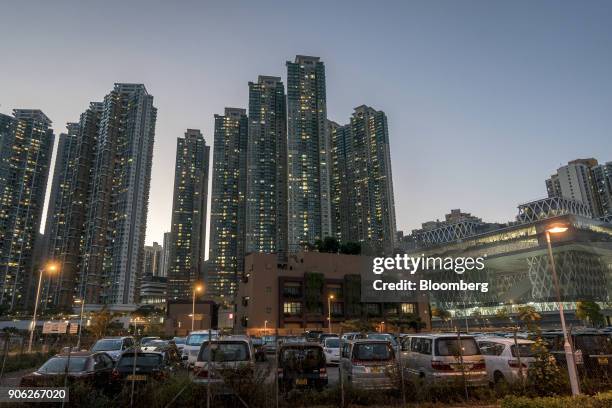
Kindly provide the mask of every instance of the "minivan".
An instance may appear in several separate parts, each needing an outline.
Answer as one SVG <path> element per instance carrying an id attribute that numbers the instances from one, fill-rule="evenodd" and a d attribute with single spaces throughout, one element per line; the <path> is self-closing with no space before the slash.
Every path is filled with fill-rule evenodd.
<path id="1" fill-rule="evenodd" d="M 207 384 L 207 383 L 220 385 L 224 383 L 222 371 L 228 369 L 255 368 L 255 354 L 251 342 L 243 337 L 231 336 L 226 336 L 210 341 L 206 340 L 201 346 L 195 363 L 192 377 L 192 381 L 197 384 Z"/>
<path id="2" fill-rule="evenodd" d="M 417 376 L 431 382 L 454 381 L 462 381 L 464 377 L 469 386 L 480 386 L 488 384 L 487 372 L 484 358 L 474 337 L 470 335 L 440 334 L 422 334 L 403 337 L 401 345 L 401 356 L 402 366 L 407 376 Z"/>
<path id="3" fill-rule="evenodd" d="M 390 342 L 384 340 L 364 339 L 359 339 L 352 341 L 342 342 L 340 360 L 343 378 L 352 386 L 364 389 L 390 389 L 395 388 L 395 381 L 397 370 L 397 363 L 395 351 Z"/>
<path id="4" fill-rule="evenodd" d="M 280 344 L 278 352 L 277 371 L 279 388 L 282 392 L 286 392 L 294 388 L 314 388 L 321 390 L 326 386 L 328 381 L 326 363 L 323 347 L 319 343 L 311 342 L 289 342 Z"/>
<path id="5" fill-rule="evenodd" d="M 188 368 L 193 366 L 197 359 L 198 353 L 200 352 L 200 348 L 204 342 L 209 340 L 209 332 L 212 339 L 218 338 L 218 330 L 200 330 L 191 332 L 187 337 L 182 352 L 182 359 Z"/>

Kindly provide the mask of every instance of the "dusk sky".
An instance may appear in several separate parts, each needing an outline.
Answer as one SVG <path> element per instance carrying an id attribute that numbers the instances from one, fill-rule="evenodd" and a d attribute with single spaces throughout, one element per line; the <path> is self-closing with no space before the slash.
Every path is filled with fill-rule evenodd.
<path id="1" fill-rule="evenodd" d="M 248 83 L 262 74 L 281 76 L 286 85 L 286 62 L 299 54 L 320 56 L 326 65 L 328 117 L 341 124 L 347 123 L 354 107 L 365 104 L 384 111 L 388 115 L 398 230 L 410 231 L 425 221 L 442 217 L 452 208 L 460 208 L 489 221 L 510 221 L 517 214 L 516 204 L 546 196 L 544 179 L 570 159 L 590 157 L 612 162 L 612 1 L 571 2 L 567 1 L 299 1 L 175 1 L 21 1 L 5 3 L 0 14 L 0 112 L 9 113 L 15 108 L 41 108 L 53 121 L 56 135 L 65 131 L 65 122 L 76 121 L 91 101 L 100 101 L 116 82 L 143 82 L 153 96 L 158 112 L 146 242 L 162 241 L 163 232 L 170 230 L 176 139 L 188 128 L 202 129 L 208 144 L 212 144 L 213 114 L 222 114 L 225 106 L 248 108 Z"/>

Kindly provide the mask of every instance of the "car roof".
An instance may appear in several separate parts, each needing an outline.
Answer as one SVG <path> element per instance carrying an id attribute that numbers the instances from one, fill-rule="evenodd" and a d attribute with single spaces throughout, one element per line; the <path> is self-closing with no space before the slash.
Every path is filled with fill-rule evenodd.
<path id="1" fill-rule="evenodd" d="M 115 339 L 115 340 L 129 338 L 134 338 L 131 336 L 106 336 L 99 339 L 98 340 Z"/>
<path id="2" fill-rule="evenodd" d="M 101 352 L 81 351 L 75 351 L 70 353 L 64 352 L 56 354 L 54 357 L 68 357 L 70 354 L 70 357 L 87 357 L 91 356 L 95 354 L 105 354 L 105 352 L 99 351 Z"/>
<path id="3" fill-rule="evenodd" d="M 455 333 L 431 333 L 429 334 L 412 334 L 408 337 L 432 338 L 457 338 L 457 334 Z M 464 338 L 475 338 L 476 336 L 469 334 L 464 333 L 460 333 L 459 337 Z"/>
<path id="4" fill-rule="evenodd" d="M 314 342 L 286 342 L 288 343 L 283 343 L 281 344 L 281 348 L 285 348 L 299 346 L 312 346 L 321 347 L 320 343 Z"/>
<path id="5" fill-rule="evenodd" d="M 368 339 L 356 339 L 351 342 L 351 343 L 356 344 L 369 343 L 373 343 L 388 344 L 390 343 L 386 340 L 378 339 L 366 338 Z"/>
<path id="6" fill-rule="evenodd" d="M 483 341 L 493 342 L 503 344 L 514 344 L 515 340 L 513 338 L 509 338 L 493 336 L 481 336 L 476 338 L 477 343 L 478 342 Z M 534 341 L 526 339 L 521 338 L 517 338 L 517 343 L 522 344 L 532 344 L 535 342 Z"/>

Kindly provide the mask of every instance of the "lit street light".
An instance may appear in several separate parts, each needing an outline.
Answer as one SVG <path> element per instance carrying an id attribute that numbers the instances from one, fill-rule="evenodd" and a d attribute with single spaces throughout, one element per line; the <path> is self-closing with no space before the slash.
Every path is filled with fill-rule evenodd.
<path id="1" fill-rule="evenodd" d="M 76 347 L 77 351 L 80 349 L 81 337 L 82 331 L 83 317 L 84 311 L 85 299 L 83 298 L 81 299 L 75 299 L 74 303 L 80 303 L 81 305 L 78 336 L 77 345 Z"/>
<path id="2" fill-rule="evenodd" d="M 195 313 L 195 308 L 196 292 L 200 292 L 203 290 L 203 286 L 201 285 L 196 285 L 193 290 L 193 295 L 192 314 L 192 320 L 191 329 L 192 333 L 194 331 Z"/>
<path id="3" fill-rule="evenodd" d="M 267 335 L 267 328 L 268 320 L 265 320 L 264 323 L 264 336 Z"/>
<path id="4" fill-rule="evenodd" d="M 328 326 L 330 334 L 332 331 L 331 312 L 331 300 L 335 299 L 333 294 L 330 294 L 328 297 Z"/>
<path id="5" fill-rule="evenodd" d="M 49 263 L 43 268 L 39 270 L 39 277 L 34 308 L 33 317 L 31 325 L 30 335 L 28 348 L 28 352 L 31 352 L 32 345 L 34 333 L 36 327 L 37 309 L 39 301 L 40 294 L 43 275 L 45 271 L 51 273 L 55 273 L 58 269 L 57 265 L 53 263 Z"/>
<path id="6" fill-rule="evenodd" d="M 552 225 L 551 227 L 547 228 L 545 232 L 549 259 L 551 266 L 553 281 L 555 288 L 560 317 L 564 339 L 564 348 L 567 364 L 569 377 L 572 393 L 574 396 L 580 394 L 576 365 L 573 350 L 571 344 L 570 344 L 565 321 L 563 305 L 561 301 L 560 290 L 551 244 L 551 234 L 559 234 L 567 231 L 568 227 L 564 225 Z"/>

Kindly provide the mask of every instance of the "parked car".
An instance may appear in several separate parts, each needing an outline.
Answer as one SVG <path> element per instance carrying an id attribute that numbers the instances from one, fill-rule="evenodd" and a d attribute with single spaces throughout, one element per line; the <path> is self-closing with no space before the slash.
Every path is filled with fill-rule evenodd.
<path id="1" fill-rule="evenodd" d="M 318 343 L 314 342 L 308 342 L 298 343 L 290 342 L 281 344 L 278 353 L 278 381 L 279 387 L 284 393 L 294 388 L 313 388 L 320 390 L 324 388 L 328 382 L 326 363 L 323 347 Z"/>
<path id="2" fill-rule="evenodd" d="M 366 389 L 390 389 L 395 388 L 395 376 L 397 372 L 397 363 L 395 351 L 389 342 L 385 340 L 363 339 L 358 339 L 353 341 L 343 342 L 341 350 L 340 363 L 342 366 L 342 372 L 348 383 L 355 387 Z"/>
<path id="3" fill-rule="evenodd" d="M 321 330 L 309 330 L 304 333 L 304 337 L 305 337 L 307 341 L 311 342 L 315 342 L 319 341 L 319 336 L 324 332 Z"/>
<path id="4" fill-rule="evenodd" d="M 178 351 L 182 353 L 182 351 L 185 345 L 186 341 L 186 337 L 173 337 L 172 341 L 174 342 L 177 347 Z"/>
<path id="5" fill-rule="evenodd" d="M 20 387 L 32 387 L 53 385 L 57 386 L 59 381 L 67 374 L 69 382 L 84 382 L 92 384 L 97 387 L 102 387 L 108 384 L 114 364 L 110 356 L 103 352 L 92 352 L 87 351 L 83 352 L 62 353 L 52 357 L 48 360 L 39 368 L 35 371 L 22 377 L 20 383 Z"/>
<path id="6" fill-rule="evenodd" d="M 596 330 L 581 330 L 571 332 L 571 338 L 574 350 L 579 357 L 576 360 L 580 371 L 584 371 L 591 376 L 596 376 L 601 375 L 612 376 L 612 339 L 604 332 Z M 562 365 L 566 365 L 564 346 L 564 337 L 561 331 L 542 333 L 542 338 L 548 343 L 550 352 L 555 356 L 558 363 Z"/>
<path id="7" fill-rule="evenodd" d="M 369 333 L 365 335 L 367 339 L 384 340 L 390 342 L 396 353 L 400 353 L 399 346 L 399 345 L 396 339 L 392 334 L 386 333 Z"/>
<path id="8" fill-rule="evenodd" d="M 318 338 L 318 342 L 322 344 L 324 344 L 325 339 L 329 337 L 338 337 L 338 335 L 333 333 L 321 333 Z"/>
<path id="9" fill-rule="evenodd" d="M 277 349 L 277 342 L 281 339 L 279 339 L 275 336 L 263 336 L 262 339 L 264 343 L 263 345 L 263 349 L 266 355 L 267 354 L 275 354 Z"/>
<path id="10" fill-rule="evenodd" d="M 340 358 L 340 338 L 336 336 L 337 337 L 328 337 L 324 339 L 323 344 L 324 351 L 327 365 L 334 364 L 339 364 Z"/>
<path id="11" fill-rule="evenodd" d="M 345 333 L 341 336 L 341 340 L 343 340 L 350 341 L 359 339 L 366 338 L 366 335 L 360 332 L 348 332 L 350 333 Z"/>
<path id="12" fill-rule="evenodd" d="M 201 347 L 204 342 L 209 340 L 209 330 L 203 330 L 199 331 L 193 331 L 187 336 L 185 344 L 183 348 L 182 354 L 182 358 L 187 367 L 193 367 L 197 359 Z M 211 330 L 210 333 L 211 338 L 214 339 L 218 338 L 218 330 Z"/>
<path id="13" fill-rule="evenodd" d="M 91 351 L 94 352 L 99 352 L 103 351 L 107 353 L 115 362 L 119 360 L 124 351 L 134 347 L 135 343 L 134 338 L 129 336 L 125 336 L 121 337 L 105 337 L 100 339 L 92 346 Z"/>
<path id="14" fill-rule="evenodd" d="M 511 383 L 521 379 L 521 375 L 526 378 L 529 365 L 535 360 L 533 353 L 532 346 L 534 342 L 530 340 L 517 339 L 516 345 L 514 339 L 493 336 L 488 338 L 483 336 L 476 339 L 478 345 L 485 360 L 486 369 L 489 382 L 493 383 L 504 382 Z"/>
<path id="15" fill-rule="evenodd" d="M 132 350 L 123 353 L 112 372 L 111 381 L 116 384 L 120 384 L 126 381 L 136 381 L 140 383 L 144 383 L 155 380 L 160 381 L 167 379 L 170 375 L 177 367 L 177 362 L 172 360 L 162 352 L 149 352 Z"/>
<path id="16" fill-rule="evenodd" d="M 150 336 L 148 337 L 142 337 L 140 340 L 139 344 L 141 347 L 144 346 L 149 345 L 147 344 L 155 340 L 161 340 L 160 337 L 154 336 Z"/>
<path id="17" fill-rule="evenodd" d="M 255 355 L 255 360 L 258 361 L 262 361 L 262 362 L 266 360 L 266 357 L 264 345 L 264 340 L 260 337 L 251 337 L 251 342 L 253 346 Z"/>
<path id="18" fill-rule="evenodd" d="M 488 384 L 488 380 L 485 362 L 474 336 L 461 334 L 460 338 L 454 334 L 421 334 L 406 337 L 402 340 L 401 349 L 402 366 L 406 374 L 421 377 L 433 382 L 456 381 L 462 381 L 464 374 L 468 385 L 473 386 L 480 386 Z"/>
<path id="19" fill-rule="evenodd" d="M 237 338 L 233 336 L 230 336 L 210 341 L 205 341 L 202 345 L 197 357 L 192 375 L 192 381 L 197 384 L 209 384 L 217 386 L 216 393 L 230 393 L 233 391 L 224 387 L 223 370 L 230 369 L 249 369 L 254 370 L 255 364 L 254 350 L 251 342 L 244 338 Z"/>

